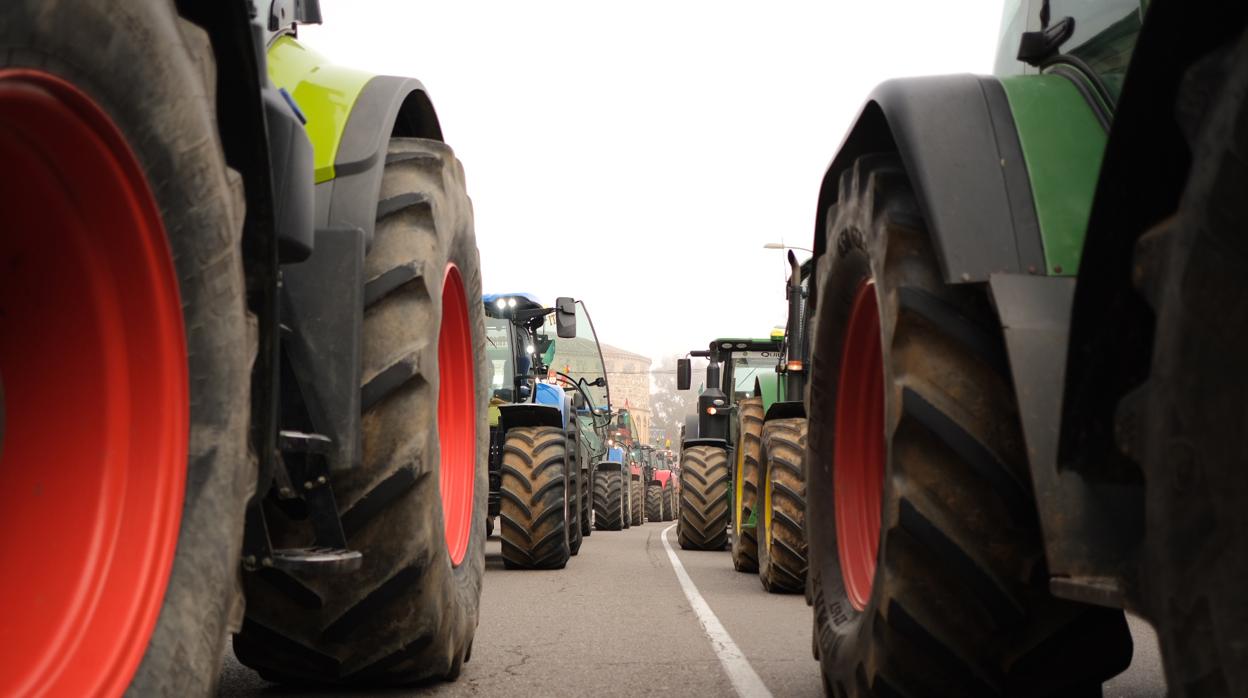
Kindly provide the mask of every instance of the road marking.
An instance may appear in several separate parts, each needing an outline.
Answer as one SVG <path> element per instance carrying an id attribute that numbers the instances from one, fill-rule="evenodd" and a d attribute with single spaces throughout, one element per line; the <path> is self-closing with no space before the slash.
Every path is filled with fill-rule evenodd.
<path id="1" fill-rule="evenodd" d="M 743 698 L 771 698 L 771 693 L 754 670 L 698 590 L 668 540 L 667 535 L 677 524 L 672 524 L 660 533 L 661 540 L 685 595 L 698 618 L 737 694 Z"/>

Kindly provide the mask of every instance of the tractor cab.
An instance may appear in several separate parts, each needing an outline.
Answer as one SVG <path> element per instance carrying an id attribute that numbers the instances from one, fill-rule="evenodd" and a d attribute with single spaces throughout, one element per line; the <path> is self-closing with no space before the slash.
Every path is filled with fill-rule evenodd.
<path id="1" fill-rule="evenodd" d="M 691 351 L 689 356 L 708 359 L 706 381 L 698 399 L 697 414 L 688 416 L 682 436 L 682 444 L 691 446 L 693 441 L 712 441 L 732 443 L 732 412 L 736 403 L 745 398 L 763 394 L 774 395 L 777 389 L 777 370 L 783 347 L 784 333 L 779 330 L 767 338 L 720 338 L 710 342 L 708 349 Z M 677 372 L 678 389 L 687 391 L 691 386 L 691 358 L 678 359 Z"/>

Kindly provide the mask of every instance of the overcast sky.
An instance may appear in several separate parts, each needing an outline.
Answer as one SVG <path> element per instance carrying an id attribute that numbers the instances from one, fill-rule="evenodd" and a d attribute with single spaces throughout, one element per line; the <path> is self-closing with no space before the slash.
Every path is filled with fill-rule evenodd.
<path id="1" fill-rule="evenodd" d="M 341 65 L 420 78 L 431 93 L 446 139 L 463 161 L 474 209 L 486 292 L 529 291 L 549 303 L 562 294 L 586 300 L 602 341 L 661 360 L 703 346 L 714 336 L 765 335 L 785 318 L 783 252 L 762 249 L 770 241 L 810 248 L 818 187 L 825 168 L 872 86 L 891 77 L 991 70 L 1002 0 L 846 0 L 792 3 L 659 0 L 627 2 L 516 2 L 321 0 L 325 25 L 300 28 L 300 38 Z"/>

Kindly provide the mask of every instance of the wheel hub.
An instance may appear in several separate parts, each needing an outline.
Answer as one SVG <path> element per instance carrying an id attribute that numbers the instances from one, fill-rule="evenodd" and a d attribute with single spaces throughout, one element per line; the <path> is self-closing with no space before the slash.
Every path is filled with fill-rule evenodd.
<path id="1" fill-rule="evenodd" d="M 473 524 L 472 518 L 476 467 L 475 367 L 465 290 L 457 265 L 448 264 L 444 274 L 442 293 L 442 319 L 439 333 L 438 354 L 439 367 L 438 432 L 440 452 L 439 482 L 446 542 L 453 566 L 459 565 L 465 557 Z"/>
<path id="2" fill-rule="evenodd" d="M 834 505 L 839 560 L 847 596 L 852 606 L 861 612 L 870 598 L 876 569 L 881 525 L 881 509 L 886 451 L 884 440 L 884 388 L 879 316 L 875 285 L 869 280 L 862 283 L 855 294 L 844 341 L 836 404 L 833 475 Z"/>
<path id="3" fill-rule="evenodd" d="M 0 160 L 12 174 L 0 189 L 4 231 L 0 238 L 0 357 L 5 406 L 0 469 L 0 545 L 6 555 L 6 571 L 0 584 L 0 694 L 121 695 L 146 651 L 160 610 L 173 561 L 184 499 L 189 423 L 187 353 L 177 278 L 159 212 L 138 162 L 112 120 L 90 97 L 60 78 L 39 70 L 0 69 Z"/>

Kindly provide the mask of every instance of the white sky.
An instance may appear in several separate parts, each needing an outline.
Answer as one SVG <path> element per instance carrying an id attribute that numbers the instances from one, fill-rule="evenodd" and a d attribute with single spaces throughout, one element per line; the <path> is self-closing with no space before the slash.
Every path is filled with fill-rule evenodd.
<path id="1" fill-rule="evenodd" d="M 474 208 L 486 292 L 530 291 L 549 304 L 560 294 L 585 299 L 602 341 L 660 360 L 703 346 L 716 335 L 765 335 L 785 317 L 783 252 L 761 248 L 773 240 L 810 248 L 818 188 L 826 166 L 872 86 L 891 77 L 991 70 L 1002 0 L 838 0 L 830 2 L 727 2 L 670 0 L 623 2 L 491 2 L 395 0 L 321 0 L 325 25 L 301 27 L 300 38 L 341 65 L 420 78 L 431 93 L 446 139 L 463 161 Z"/>

